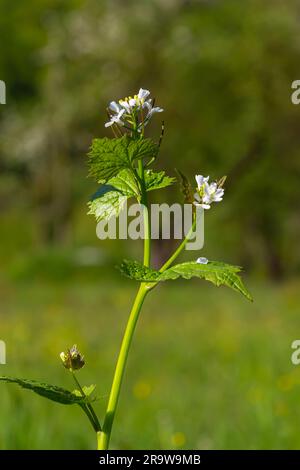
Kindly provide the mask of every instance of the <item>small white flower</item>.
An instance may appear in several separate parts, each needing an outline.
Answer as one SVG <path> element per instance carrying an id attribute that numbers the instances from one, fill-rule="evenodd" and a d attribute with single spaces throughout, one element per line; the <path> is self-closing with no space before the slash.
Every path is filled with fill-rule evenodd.
<path id="1" fill-rule="evenodd" d="M 212 202 L 218 202 L 223 201 L 224 189 L 218 186 L 216 182 L 209 183 L 209 176 L 205 177 L 201 175 L 196 175 L 195 177 L 197 184 L 197 189 L 194 195 L 195 200 L 194 205 L 202 207 L 204 209 L 210 209 Z"/>
<path id="2" fill-rule="evenodd" d="M 110 113 L 110 121 L 105 124 L 105 128 L 111 126 L 114 124 L 124 125 L 125 123 L 129 126 L 135 124 L 138 131 L 140 132 L 143 127 L 147 125 L 153 114 L 163 112 L 162 108 L 153 105 L 153 101 L 150 97 L 150 91 L 142 88 L 140 88 L 137 94 L 121 99 L 117 102 L 113 100 L 109 105 L 109 109 L 113 114 Z M 124 119 L 121 119 L 122 115 Z"/>
<path id="3" fill-rule="evenodd" d="M 208 264 L 208 259 L 205 257 L 199 257 L 196 261 L 196 263 L 201 264 Z"/>
<path id="4" fill-rule="evenodd" d="M 125 111 L 126 110 L 122 109 L 118 112 L 118 114 L 110 116 L 110 121 L 108 121 L 105 125 L 106 128 L 112 126 L 113 124 L 117 124 L 123 126 L 124 124 L 124 123 L 121 119 Z"/>
<path id="5" fill-rule="evenodd" d="M 203 197 L 203 201 L 209 203 L 222 201 L 224 193 L 224 189 L 222 188 L 218 188 L 217 183 L 215 183 L 215 182 L 205 186 L 205 196 Z"/>

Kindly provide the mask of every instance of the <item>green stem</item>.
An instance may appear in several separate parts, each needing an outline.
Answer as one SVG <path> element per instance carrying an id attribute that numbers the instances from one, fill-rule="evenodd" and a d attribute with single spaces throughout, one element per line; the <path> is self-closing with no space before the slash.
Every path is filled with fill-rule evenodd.
<path id="1" fill-rule="evenodd" d="M 196 226 L 196 217 L 195 217 L 192 225 L 188 233 L 185 238 L 180 244 L 176 250 L 171 256 L 164 264 L 160 269 L 159 271 L 162 272 L 164 272 L 175 260 L 179 255 L 183 249 L 184 249 L 192 234 L 193 233 Z"/>
<path id="2" fill-rule="evenodd" d="M 147 202 L 145 203 L 144 204 L 144 252 L 144 257 L 143 261 L 144 265 L 148 267 L 150 266 L 151 254 L 151 231 L 149 214 Z"/>
<path id="3" fill-rule="evenodd" d="M 97 416 L 94 410 L 92 405 L 89 403 L 84 404 L 86 405 L 82 405 L 83 410 L 85 411 L 93 426 L 96 432 L 100 431 L 101 427 Z M 71 370 L 72 376 L 81 393 L 82 396 L 88 398 L 84 392 L 73 370 Z"/>
<path id="4" fill-rule="evenodd" d="M 101 437 L 102 433 L 103 432 L 99 431 L 96 433 L 97 441 L 97 449 L 99 450 L 101 449 L 100 445 L 101 447 Z"/>
<path id="5" fill-rule="evenodd" d="M 99 430 L 95 423 L 93 418 L 86 404 L 82 404 L 78 405 L 80 406 L 86 415 L 90 422 L 95 432 L 97 433 Z"/>
<path id="6" fill-rule="evenodd" d="M 118 358 L 112 385 L 107 408 L 104 421 L 102 432 L 97 433 L 98 450 L 107 450 L 109 445 L 110 438 L 119 397 L 128 355 L 140 311 L 147 293 L 149 289 L 145 283 L 141 283 L 132 308 L 125 331 L 122 342 Z M 147 194 L 145 189 L 144 174 L 144 168 L 142 160 L 139 160 L 138 165 L 138 170 L 141 187 L 141 204 L 143 204 L 144 222 L 144 256 L 143 261 L 145 266 L 150 266 L 151 250 L 151 231 L 148 207 Z"/>
<path id="7" fill-rule="evenodd" d="M 131 311 L 125 331 L 120 350 L 115 371 L 107 408 L 104 422 L 102 430 L 98 435 L 98 450 L 107 450 L 108 448 L 114 419 L 124 373 L 128 355 L 139 314 L 148 290 L 144 283 L 141 283 Z"/>
<path id="8" fill-rule="evenodd" d="M 148 267 L 150 266 L 151 252 L 151 229 L 149 213 L 147 193 L 145 188 L 144 171 L 143 161 L 139 159 L 138 166 L 138 170 L 141 187 L 141 203 L 143 206 L 144 233 L 144 251 L 143 264 Z"/>

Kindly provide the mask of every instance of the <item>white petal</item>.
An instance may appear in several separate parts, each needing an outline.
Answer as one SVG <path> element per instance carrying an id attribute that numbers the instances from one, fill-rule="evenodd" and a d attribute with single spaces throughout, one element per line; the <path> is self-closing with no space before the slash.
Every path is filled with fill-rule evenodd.
<path id="1" fill-rule="evenodd" d="M 120 119 L 116 119 L 115 122 L 117 124 L 121 126 L 125 125 L 123 124 L 125 123 L 121 120 Z"/>
<path id="2" fill-rule="evenodd" d="M 201 175 L 195 175 L 195 178 L 199 189 L 202 186 L 204 177 Z"/>
<path id="3" fill-rule="evenodd" d="M 113 101 L 109 104 L 109 108 L 113 111 L 117 113 L 120 111 L 120 107 L 121 108 L 119 104 L 114 101 Z"/>
<path id="4" fill-rule="evenodd" d="M 204 257 L 199 257 L 196 262 L 196 263 L 201 264 L 208 264 L 208 259 Z"/>
<path id="5" fill-rule="evenodd" d="M 153 107 L 151 111 L 152 115 L 154 113 L 158 113 L 163 112 L 163 109 L 159 107 L 154 107 L 154 109 Z"/>
<path id="6" fill-rule="evenodd" d="M 120 100 L 120 102 L 119 102 L 122 107 L 125 108 L 126 111 L 129 111 L 130 109 L 129 103 L 128 102 L 124 100 Z"/>
<path id="7" fill-rule="evenodd" d="M 206 194 L 205 194 L 202 199 L 203 199 L 203 202 L 209 204 L 211 201 L 211 196 Z"/>
<path id="8" fill-rule="evenodd" d="M 146 107 L 149 111 L 152 109 L 152 100 L 150 99 L 146 101 L 145 101 L 143 105 L 143 109 L 144 108 Z"/>
<path id="9" fill-rule="evenodd" d="M 220 197 L 218 196 L 223 196 L 224 194 L 224 189 L 220 188 L 218 188 L 215 194 L 215 196 Z"/>
<path id="10" fill-rule="evenodd" d="M 217 184 L 218 183 L 214 182 L 209 185 L 209 189 L 210 193 L 212 193 L 216 192 L 217 188 Z"/>
<path id="11" fill-rule="evenodd" d="M 125 112 L 125 109 L 121 109 L 123 110 L 120 110 L 117 116 L 117 119 L 120 119 Z"/>
<path id="12" fill-rule="evenodd" d="M 139 92 L 138 93 L 138 98 L 141 99 L 145 99 L 150 95 L 150 91 L 145 89 L 140 88 Z"/>
<path id="13" fill-rule="evenodd" d="M 195 178 L 198 185 L 198 189 L 199 188 L 204 184 L 208 184 L 207 183 L 209 179 L 209 176 L 205 177 L 202 175 L 196 175 Z"/>

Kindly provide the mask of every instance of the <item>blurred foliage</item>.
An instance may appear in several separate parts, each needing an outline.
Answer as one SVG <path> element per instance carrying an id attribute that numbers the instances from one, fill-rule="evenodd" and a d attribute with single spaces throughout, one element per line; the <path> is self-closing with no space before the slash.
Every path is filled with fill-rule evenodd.
<path id="1" fill-rule="evenodd" d="M 257 0 L 234 1 L 168 0 L 150 0 L 146 2 L 113 0 L 100 2 L 96 0 L 64 2 L 60 0 L 30 1 L 25 3 L 2 1 L 0 27 L 1 36 L 5 39 L 0 46 L 0 75 L 8 84 L 8 105 L 1 108 L 0 130 L 1 184 L 2 213 L 19 208 L 19 215 L 30 211 L 36 228 L 34 243 L 51 244 L 77 241 L 81 244 L 97 243 L 90 235 L 92 224 L 83 222 L 89 229 L 77 234 L 74 219 L 85 212 L 85 202 L 95 188 L 86 178 L 85 156 L 92 137 L 104 135 L 105 107 L 109 100 L 127 95 L 142 86 L 152 90 L 165 110 L 166 132 L 159 161 L 171 171 L 176 167 L 191 175 L 199 172 L 217 177 L 228 173 L 226 202 L 208 216 L 206 253 L 228 253 L 228 260 L 242 263 L 248 268 L 277 278 L 299 271 L 300 259 L 296 236 L 299 226 L 300 169 L 298 120 L 299 110 L 290 101 L 291 82 L 297 78 L 300 41 L 298 33 L 299 13 L 297 0 L 261 2 Z M 160 124 L 156 121 L 151 130 L 158 138 Z M 173 192 L 168 197 L 173 200 L 178 196 Z"/>

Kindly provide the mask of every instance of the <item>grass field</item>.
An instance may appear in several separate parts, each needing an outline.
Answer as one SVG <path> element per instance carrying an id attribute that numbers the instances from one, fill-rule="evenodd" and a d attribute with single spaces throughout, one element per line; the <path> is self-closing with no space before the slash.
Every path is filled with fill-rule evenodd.
<path id="1" fill-rule="evenodd" d="M 291 364 L 291 342 L 300 337 L 299 280 L 279 285 L 260 283 L 248 283 L 255 299 L 253 305 L 237 294 L 224 288 L 217 289 L 201 281 L 171 283 L 162 285 L 148 297 L 139 322 L 129 361 L 112 438 L 112 448 L 128 449 L 181 448 L 221 449 L 294 449 L 300 446 L 299 426 L 300 418 L 300 369 Z M 59 352 L 76 342 L 85 355 L 87 365 L 79 374 L 84 384 L 96 383 L 100 400 L 96 406 L 103 415 L 122 333 L 136 288 L 130 281 L 77 280 L 57 282 L 41 279 L 13 282 L 3 278 L 0 283 L 1 303 L 1 325 L 0 336 L 7 344 L 7 365 L 1 366 L 1 373 L 51 382 L 73 389 L 71 379 L 61 365 L 58 356 Z M 0 423 L 0 445 L 2 449 L 91 449 L 95 447 L 94 433 L 79 407 L 57 405 L 12 385 L 1 384 Z"/>

